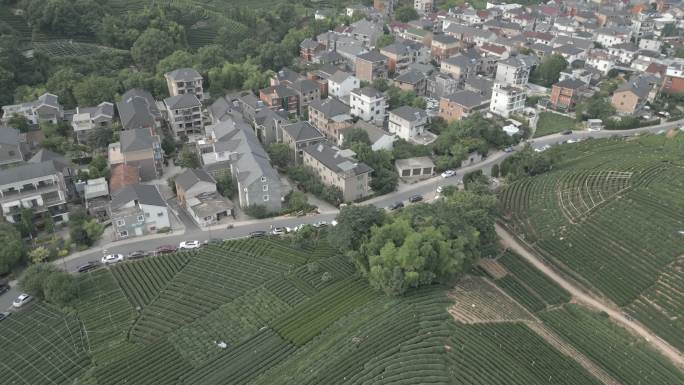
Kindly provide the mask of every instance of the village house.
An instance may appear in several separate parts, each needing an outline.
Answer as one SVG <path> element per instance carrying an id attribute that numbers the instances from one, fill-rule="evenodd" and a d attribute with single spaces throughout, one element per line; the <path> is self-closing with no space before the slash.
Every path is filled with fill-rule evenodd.
<path id="1" fill-rule="evenodd" d="M 37 100 L 14 105 L 7 105 L 2 107 L 3 113 L 3 122 L 7 123 L 13 116 L 17 115 L 25 117 L 32 126 L 38 126 L 40 122 L 49 122 L 55 124 L 61 122 L 64 118 L 64 111 L 58 100 L 58 96 L 48 93 L 43 93 Z"/>
<path id="2" fill-rule="evenodd" d="M 9 127 L 4 127 L 0 126 L 0 168 L 6 168 L 24 161 L 24 151 L 19 130 Z"/>
<path id="3" fill-rule="evenodd" d="M 436 166 L 430 157 L 418 157 L 403 159 L 397 159 L 395 162 L 395 167 L 399 176 L 405 180 L 411 181 L 427 179 L 435 175 Z"/>
<path id="4" fill-rule="evenodd" d="M 123 130 L 130 130 L 143 128 L 152 129 L 161 128 L 162 116 L 153 97 L 148 91 L 140 89 L 131 89 L 122 95 L 121 101 L 116 103 L 117 109 Z"/>
<path id="5" fill-rule="evenodd" d="M 377 124 L 382 124 L 386 117 L 387 100 L 384 94 L 371 87 L 365 87 L 351 91 L 350 98 L 350 109 L 351 115 L 356 116 L 366 121 L 371 121 Z"/>
<path id="6" fill-rule="evenodd" d="M 378 78 L 387 78 L 388 72 L 388 58 L 380 53 L 379 51 L 370 51 L 368 52 L 357 56 L 355 65 L 356 71 L 356 77 L 361 81 L 371 82 Z"/>
<path id="7" fill-rule="evenodd" d="M 338 70 L 328 79 L 328 93 L 333 96 L 339 98 L 344 98 L 348 97 L 352 90 L 356 89 L 360 87 L 360 80 L 356 77 L 346 72 Z"/>
<path id="8" fill-rule="evenodd" d="M 439 62 L 443 60 L 456 54 L 461 46 L 460 41 L 450 35 L 443 34 L 441 35 L 435 35 L 432 37 L 431 48 L 431 52 L 432 56 L 435 60 Z"/>
<path id="9" fill-rule="evenodd" d="M 95 107 L 77 107 L 72 119 L 71 124 L 77 139 L 80 144 L 87 144 L 91 134 L 95 129 L 102 128 L 111 129 L 114 116 L 114 104 L 107 102 L 103 102 Z"/>
<path id="10" fill-rule="evenodd" d="M 418 71 L 410 69 L 391 80 L 393 84 L 402 90 L 415 92 L 418 95 L 425 95 L 427 91 L 427 77 L 422 73 Z"/>
<path id="11" fill-rule="evenodd" d="M 400 138 L 409 141 L 418 136 L 423 135 L 424 132 L 428 123 L 428 116 L 425 110 L 409 106 L 402 106 L 389 112 L 389 123 L 388 128 L 389 132 L 396 135 Z"/>
<path id="12" fill-rule="evenodd" d="M 283 110 L 295 115 L 299 110 L 299 99 L 298 92 L 286 85 L 279 84 L 260 90 L 259 99 L 263 101 L 269 108 L 276 110 Z"/>
<path id="13" fill-rule="evenodd" d="M 467 78 L 477 75 L 479 64 L 480 64 L 479 60 L 463 55 L 456 55 L 446 59 L 441 62 L 440 67 L 441 72 L 449 75 L 458 81 L 460 87 L 462 86 Z"/>
<path id="14" fill-rule="evenodd" d="M 323 184 L 330 186 L 337 186 L 342 192 L 344 202 L 351 202 L 364 198 L 372 193 L 369 186 L 370 174 L 374 170 L 364 163 L 358 162 L 354 159 L 345 155 L 342 151 L 337 148 L 324 143 L 319 143 L 318 145 L 305 148 L 303 154 L 303 164 L 310 167 L 317 173 Z"/>
<path id="15" fill-rule="evenodd" d="M 181 207 L 186 210 L 195 223 L 202 228 L 216 224 L 224 218 L 233 216 L 234 205 L 229 199 L 222 196 L 218 192 L 215 179 L 205 171 L 201 169 L 186 169 L 185 171 L 174 178 L 177 199 Z"/>
<path id="16" fill-rule="evenodd" d="M 550 104 L 554 109 L 563 110 L 572 110 L 580 99 L 582 90 L 586 88 L 586 84 L 579 80 L 568 78 L 553 85 L 550 100 Z"/>
<path id="17" fill-rule="evenodd" d="M 167 118 L 175 136 L 179 138 L 186 138 L 190 141 L 194 141 L 201 136 L 204 124 L 203 122 L 202 105 L 200 101 L 194 93 L 184 93 L 164 99 L 164 103 L 167 113 Z"/>
<path id="18" fill-rule="evenodd" d="M 343 132 L 353 124 L 353 119 L 351 115 L 349 106 L 336 99 L 325 99 L 327 100 L 315 102 L 309 105 L 308 121 L 315 127 L 330 141 L 341 146 Z"/>
<path id="19" fill-rule="evenodd" d="M 111 217 L 114 233 L 116 239 L 124 239 L 146 235 L 159 230 L 170 228 L 171 224 L 167 205 L 155 185 L 136 184 L 124 188 L 113 195 L 110 205 L 110 209 Z"/>
<path id="20" fill-rule="evenodd" d="M 303 150 L 307 147 L 315 145 L 324 141 L 326 139 L 319 130 L 307 121 L 303 121 L 283 126 L 283 143 L 287 145 L 290 148 L 293 155 L 292 158 L 295 163 L 300 163 L 302 159 Z"/>
<path id="21" fill-rule="evenodd" d="M 659 83 L 658 78 L 652 75 L 642 75 L 620 84 L 613 94 L 611 101 L 611 105 L 616 109 L 618 113 L 631 115 L 641 111 L 647 102 L 655 99 L 655 92 Z"/>
<path id="22" fill-rule="evenodd" d="M 170 97 L 187 94 L 192 94 L 196 96 L 198 100 L 203 101 L 205 96 L 203 89 L 203 78 L 195 69 L 189 68 L 180 68 L 165 74 L 164 76 L 166 80 Z"/>
<path id="23" fill-rule="evenodd" d="M 138 168 L 140 177 L 142 181 L 147 181 L 155 179 L 162 175 L 163 159 L 163 153 L 159 136 L 153 133 L 152 129 L 141 128 L 133 130 L 123 131 L 120 134 L 120 141 L 109 145 L 108 154 L 110 167 L 119 164 L 124 164 Z"/>
<path id="24" fill-rule="evenodd" d="M 489 110 L 493 113 L 508 118 L 511 114 L 518 113 L 524 108 L 526 96 L 525 91 L 521 88 L 495 83 L 493 90 Z"/>
<path id="25" fill-rule="evenodd" d="M 451 122 L 463 119 L 467 117 L 474 112 L 485 109 L 489 106 L 490 99 L 486 99 L 479 93 L 467 90 L 462 90 L 441 98 L 439 106 L 439 116 L 448 122 Z"/>

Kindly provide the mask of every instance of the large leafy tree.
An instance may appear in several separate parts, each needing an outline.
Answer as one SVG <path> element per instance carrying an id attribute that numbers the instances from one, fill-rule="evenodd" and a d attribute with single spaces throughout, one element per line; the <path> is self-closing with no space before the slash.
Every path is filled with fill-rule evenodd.
<path id="1" fill-rule="evenodd" d="M 110 102 L 114 101 L 119 87 L 119 83 L 116 80 L 109 77 L 91 75 L 79 82 L 73 89 L 73 94 L 79 106 L 94 106 L 106 101 Z"/>
<path id="2" fill-rule="evenodd" d="M 561 55 L 555 54 L 546 57 L 538 67 L 534 69 L 531 75 L 531 81 L 542 86 L 549 87 L 558 81 L 561 71 L 568 67 L 568 63 Z"/>
<path id="3" fill-rule="evenodd" d="M 400 21 L 405 23 L 419 18 L 417 11 L 410 5 L 405 5 L 398 8 L 395 12 L 395 18 Z"/>
<path id="4" fill-rule="evenodd" d="M 328 239 L 331 245 L 335 247 L 343 253 L 347 253 L 353 250 L 357 250 L 363 241 L 370 233 L 370 229 L 374 226 L 380 226 L 385 220 L 385 213 L 383 209 L 370 205 L 353 205 L 342 208 L 337 217 L 338 224 L 335 228 L 335 231 L 328 232 Z"/>
<path id="5" fill-rule="evenodd" d="M 0 223 L 0 242 L 3 246 L 0 250 L 0 276 L 8 273 L 25 257 L 25 250 L 21 235 L 17 229 L 10 224 L 6 223 Z"/>
<path id="6" fill-rule="evenodd" d="M 136 40 L 131 49 L 131 54 L 135 62 L 140 68 L 148 70 L 154 70 L 158 62 L 172 53 L 178 47 L 169 37 L 165 32 L 155 28 L 149 28 L 142 33 Z"/>

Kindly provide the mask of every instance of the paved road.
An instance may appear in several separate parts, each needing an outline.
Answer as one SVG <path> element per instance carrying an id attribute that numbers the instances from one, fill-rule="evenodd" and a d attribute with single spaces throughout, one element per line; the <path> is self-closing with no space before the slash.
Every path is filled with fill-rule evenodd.
<path id="1" fill-rule="evenodd" d="M 612 320 L 645 339 L 650 344 L 668 358 L 676 365 L 684 370 L 684 356 L 676 349 L 639 323 L 630 318 L 626 317 L 619 308 L 610 306 L 598 299 L 575 286 L 557 273 L 550 267 L 531 252 L 503 227 L 497 224 L 496 231 L 503 244 L 518 254 L 570 293 L 576 301 L 596 310 L 605 312 Z"/>
<path id="2" fill-rule="evenodd" d="M 184 240 L 198 240 L 202 241 L 212 238 L 233 239 L 247 236 L 250 232 L 258 230 L 267 230 L 272 226 L 292 226 L 303 223 L 313 223 L 323 220 L 329 222 L 336 217 L 336 212 L 301 218 L 285 218 L 281 217 L 236 224 L 234 229 L 224 230 L 203 231 L 195 227 L 186 228 L 185 234 L 123 243 L 111 243 L 102 248 L 94 249 L 88 252 L 81 253 L 76 257 L 69 257 L 55 262 L 56 265 L 63 267 L 68 271 L 74 272 L 77 267 L 89 261 L 98 260 L 106 253 L 120 253 L 126 255 L 133 251 L 140 250 L 153 250 L 162 245 L 177 245 Z M 431 198 L 439 185 L 457 185 L 464 174 L 477 170 L 489 170 L 494 164 L 498 164 L 513 153 L 498 151 L 483 161 L 473 165 L 459 169 L 456 176 L 449 178 L 437 177 L 410 185 L 401 187 L 398 191 L 367 200 L 364 204 L 372 204 L 378 207 L 385 208 L 398 201 L 406 202 L 411 195 L 418 194 L 422 195 L 427 199 Z M 540 148 L 547 145 L 553 145 L 570 139 L 577 140 L 588 138 L 605 138 L 615 136 L 629 136 L 642 133 L 655 133 L 672 128 L 678 127 L 684 124 L 683 120 L 638 129 L 618 131 L 576 131 L 569 135 L 556 134 L 532 139 L 528 141 L 534 148 Z M 10 291 L 0 296 L 0 309 L 8 309 L 11 305 L 12 300 L 20 294 L 14 286 Z M 515 149 L 521 149 L 525 144 L 519 144 Z"/>

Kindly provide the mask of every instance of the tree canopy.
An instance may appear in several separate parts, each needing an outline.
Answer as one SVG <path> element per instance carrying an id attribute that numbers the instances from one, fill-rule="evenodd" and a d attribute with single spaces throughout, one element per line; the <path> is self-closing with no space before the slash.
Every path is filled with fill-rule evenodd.
<path id="1" fill-rule="evenodd" d="M 395 13 L 395 17 L 397 20 L 405 23 L 414 20 L 418 19 L 419 17 L 418 13 L 412 5 L 407 4 L 396 9 Z"/>
<path id="2" fill-rule="evenodd" d="M 4 246 L 0 250 L 0 276 L 9 273 L 15 266 L 21 262 L 25 255 L 25 249 L 19 232 L 15 227 L 8 223 L 0 223 L 0 242 Z"/>
<path id="3" fill-rule="evenodd" d="M 568 67 L 568 62 L 560 55 L 554 54 L 544 58 L 541 64 L 534 69 L 530 75 L 530 81 L 537 84 L 547 87 L 549 87 L 558 82 L 561 71 Z"/>

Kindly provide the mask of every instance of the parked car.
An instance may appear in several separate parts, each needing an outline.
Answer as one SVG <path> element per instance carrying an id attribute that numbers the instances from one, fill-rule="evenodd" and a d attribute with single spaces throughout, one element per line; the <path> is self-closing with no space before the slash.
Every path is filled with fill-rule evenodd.
<path id="1" fill-rule="evenodd" d="M 1 313 L 0 314 L 0 321 L 1 321 L 10 316 L 12 314 L 8 312 L 3 312 Z"/>
<path id="2" fill-rule="evenodd" d="M 161 245 L 163 246 L 159 246 L 156 250 L 156 254 L 163 254 L 172 253 L 178 250 L 177 249 L 175 246 L 171 245 Z"/>
<path id="3" fill-rule="evenodd" d="M 259 238 L 264 237 L 267 235 L 266 231 L 262 231 L 261 230 L 257 231 L 254 231 L 250 233 L 249 234 L 249 238 Z"/>
<path id="4" fill-rule="evenodd" d="M 414 203 L 419 202 L 423 200 L 423 197 L 421 196 L 422 195 L 416 194 L 409 197 L 409 202 Z"/>
<path id="5" fill-rule="evenodd" d="M 12 304 L 15 308 L 19 308 L 32 301 L 33 297 L 28 294 L 24 293 L 22 293 L 14 300 Z"/>
<path id="6" fill-rule="evenodd" d="M 77 271 L 77 272 L 82 273 L 84 273 L 92 270 L 97 268 L 99 265 L 98 263 L 92 262 L 87 262 L 86 264 L 78 266 Z"/>
<path id="7" fill-rule="evenodd" d="M 0 294 L 3 294 L 10 290 L 10 286 L 7 284 L 0 284 Z"/>
<path id="8" fill-rule="evenodd" d="M 330 224 L 334 227 L 337 226 L 338 222 L 337 220 L 332 220 Z"/>
<path id="9" fill-rule="evenodd" d="M 141 250 L 136 251 L 132 252 L 131 252 L 128 257 L 128 259 L 138 259 L 143 258 L 149 255 L 149 253 L 145 251 Z"/>
<path id="10" fill-rule="evenodd" d="M 281 235 L 285 235 L 287 232 L 286 228 L 282 227 L 275 227 L 271 230 L 271 234 L 274 235 L 278 236 Z"/>
<path id="11" fill-rule="evenodd" d="M 223 240 L 218 238 L 210 238 L 212 239 L 205 240 L 204 243 L 207 244 L 219 244 L 223 243 Z"/>
<path id="12" fill-rule="evenodd" d="M 388 207 L 391 210 L 396 210 L 404 207 L 404 203 L 400 201 L 398 202 L 396 202 Z"/>
<path id="13" fill-rule="evenodd" d="M 441 185 L 437 187 L 436 192 L 437 194 L 441 194 L 444 189 L 444 186 L 441 186 Z"/>
<path id="14" fill-rule="evenodd" d="M 101 260 L 102 263 L 106 265 L 124 261 L 124 256 L 121 254 L 108 254 L 110 255 L 105 255 Z"/>
<path id="15" fill-rule="evenodd" d="M 454 177 L 452 176 L 456 175 L 456 170 L 447 170 L 443 172 L 442 171 L 441 177 L 443 178 Z"/>
<path id="16" fill-rule="evenodd" d="M 320 221 L 313 224 L 313 227 L 318 228 L 326 227 L 329 224 L 325 221 Z"/>
<path id="17" fill-rule="evenodd" d="M 503 149 L 505 150 L 502 150 L 506 153 L 509 153 L 514 152 L 514 147 L 510 146 Z"/>
<path id="18" fill-rule="evenodd" d="M 179 249 L 183 250 L 184 249 L 189 249 L 187 250 L 195 249 L 199 248 L 201 245 L 199 241 L 197 240 L 192 240 L 190 241 L 184 241 L 179 244 Z"/>

